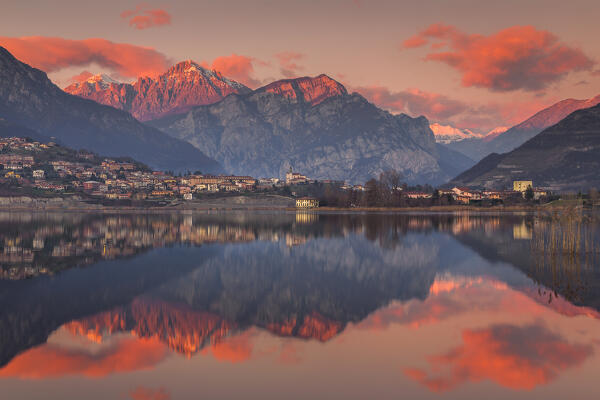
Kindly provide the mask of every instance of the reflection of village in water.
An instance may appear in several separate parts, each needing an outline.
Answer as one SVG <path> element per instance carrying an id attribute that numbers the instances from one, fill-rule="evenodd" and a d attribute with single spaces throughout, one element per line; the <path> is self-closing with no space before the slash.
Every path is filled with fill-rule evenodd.
<path id="1" fill-rule="evenodd" d="M 214 243 L 236 243 L 256 241 L 276 241 L 283 239 L 288 246 L 300 245 L 313 235 L 335 236 L 348 234 L 353 231 L 362 233 L 374 228 L 367 223 L 354 224 L 354 220 L 360 221 L 365 219 L 346 216 L 320 216 L 328 221 L 334 221 L 343 225 L 341 231 L 310 229 L 311 225 L 318 224 L 320 214 L 300 211 L 295 213 L 276 216 L 270 226 L 258 227 L 252 225 L 252 218 L 242 215 L 218 215 L 153 214 L 149 215 L 127 214 L 112 215 L 0 213 L 0 224 L 2 228 L 0 235 L 0 279 L 21 279 L 46 274 L 52 274 L 65 268 L 93 263 L 99 260 L 131 256 L 148 249 L 176 244 L 199 245 Z M 436 229 L 448 230 L 455 234 L 481 228 L 485 231 L 492 231 L 500 225 L 501 218 L 474 218 L 467 216 L 457 216 L 438 222 Z M 432 220 L 415 216 L 403 218 L 392 223 L 397 229 L 420 230 L 434 229 Z"/>
<path id="2" fill-rule="evenodd" d="M 393 216 L 373 215 L 323 214 L 307 211 L 299 211 L 295 213 L 283 213 L 269 216 L 268 223 L 254 224 L 260 217 L 240 213 L 220 214 L 200 213 L 188 214 L 107 214 L 45 213 L 0 213 L 0 246 L 0 279 L 21 279 L 47 274 L 53 274 L 65 268 L 90 264 L 103 259 L 107 260 L 131 256 L 149 249 L 179 244 L 197 246 L 214 243 L 243 243 L 257 240 L 275 242 L 283 240 L 288 247 L 302 244 L 312 237 L 346 236 L 352 233 L 364 234 L 371 239 L 390 240 L 389 235 L 397 237 L 400 232 L 417 231 L 438 231 L 460 236 L 475 231 L 498 243 L 512 239 L 514 246 L 523 246 L 517 242 L 532 240 L 534 229 L 538 232 L 536 238 L 540 238 L 540 232 L 555 232 L 552 225 L 530 215 L 515 216 L 477 215 L 462 213 L 424 217 L 417 215 L 403 215 Z M 593 242 L 589 235 L 584 240 Z"/>

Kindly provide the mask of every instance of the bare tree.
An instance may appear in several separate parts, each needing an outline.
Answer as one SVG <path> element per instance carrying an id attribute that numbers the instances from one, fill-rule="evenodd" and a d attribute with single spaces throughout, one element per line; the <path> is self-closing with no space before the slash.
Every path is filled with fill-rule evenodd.
<path id="1" fill-rule="evenodd" d="M 403 178 L 403 174 L 399 171 L 393 170 L 386 170 L 380 174 L 379 180 L 381 184 L 389 190 L 393 191 L 398 190 L 401 186 L 401 182 Z"/>

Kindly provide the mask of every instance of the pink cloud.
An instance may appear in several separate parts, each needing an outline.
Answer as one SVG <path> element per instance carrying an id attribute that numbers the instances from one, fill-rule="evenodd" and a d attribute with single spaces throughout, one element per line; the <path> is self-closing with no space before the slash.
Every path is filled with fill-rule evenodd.
<path id="1" fill-rule="evenodd" d="M 283 76 L 287 78 L 293 78 L 298 76 L 299 71 L 303 70 L 304 66 L 300 65 L 298 62 L 305 58 L 304 54 L 293 52 L 283 52 L 275 55 L 280 65 L 280 71 Z"/>
<path id="2" fill-rule="evenodd" d="M 592 354 L 594 348 L 590 345 L 572 344 L 543 326 L 533 325 L 523 327 L 501 324 L 478 330 L 465 330 L 462 336 L 463 344 L 445 354 L 430 357 L 431 372 L 422 369 L 410 368 L 404 371 L 406 375 L 433 391 L 440 392 L 449 390 L 468 382 L 478 382 L 484 380 L 490 380 L 502 386 L 513 389 L 530 390 L 539 385 L 547 384 L 554 380 L 566 369 L 580 365 Z"/>
<path id="3" fill-rule="evenodd" d="M 595 63 L 579 49 L 563 43 L 553 33 L 530 26 L 515 26 L 504 29 L 488 36 L 464 33 L 451 25 L 435 24 L 403 42 L 403 48 L 421 47 L 434 40 L 431 50 L 424 59 L 444 63 L 460 72 L 463 86 L 487 88 L 496 91 L 507 91 L 516 90 L 537 91 L 564 78 L 568 73 L 591 69 Z"/>
<path id="4" fill-rule="evenodd" d="M 97 353 L 90 353 L 83 350 L 66 349 L 55 345 L 45 344 L 28 350 L 13 358 L 7 365 L 0 369 L 0 377 L 14 377 L 22 379 L 43 379 L 51 377 L 59 377 L 67 375 L 79 375 L 94 378 L 102 377 L 115 373 L 152 369 L 168 356 L 168 348 L 156 338 L 147 339 L 125 338 L 120 340 L 115 344 Z"/>
<path id="5" fill-rule="evenodd" d="M 93 76 L 94 75 L 90 72 L 86 70 L 84 70 L 79 74 L 75 75 L 68 79 L 69 84 L 83 82 Z"/>
<path id="6" fill-rule="evenodd" d="M 253 341 L 254 332 L 250 331 L 246 331 L 241 334 L 229 337 L 221 341 L 213 343 L 211 347 L 203 349 L 204 355 L 210 351 L 213 357 L 217 360 L 222 362 L 239 363 L 246 362 L 252 357 L 254 345 Z"/>
<path id="7" fill-rule="evenodd" d="M 262 83 L 254 77 L 254 63 L 256 59 L 246 56 L 233 54 L 229 56 L 223 56 L 215 58 L 211 63 L 204 62 L 202 63 L 204 67 L 213 69 L 219 72 L 225 76 L 240 82 L 250 87 L 256 87 Z"/>
<path id="8" fill-rule="evenodd" d="M 356 91 L 378 106 L 393 112 L 400 112 L 415 116 L 423 115 L 433 122 L 451 124 L 456 127 L 468 129 L 480 132 L 485 132 L 500 125 L 516 125 L 541 110 L 556 102 L 556 98 L 539 98 L 532 96 L 506 102 L 489 102 L 482 104 L 469 104 L 460 100 L 441 94 L 428 92 L 413 88 L 400 91 L 393 91 L 387 88 L 379 86 L 367 86 L 363 87 L 352 87 L 351 91 Z"/>
<path id="9" fill-rule="evenodd" d="M 166 56 L 152 48 L 123 43 L 116 43 L 100 38 L 95 38 L 80 40 L 74 40 L 55 37 L 31 36 L 29 37 L 0 37 L 0 43 L 18 59 L 32 66 L 40 69 L 48 73 L 75 66 L 85 66 L 95 63 L 123 77 L 155 76 L 165 71 L 171 63 Z"/>
<path id="10" fill-rule="evenodd" d="M 370 101 L 383 108 L 396 112 L 403 112 L 414 116 L 423 115 L 430 119 L 437 120 L 444 120 L 461 113 L 467 109 L 467 105 L 460 101 L 453 99 L 441 94 L 427 92 L 416 89 L 410 89 L 396 92 L 380 86 L 372 86 L 368 87 L 359 87 L 352 89 L 363 95 Z"/>
<path id="11" fill-rule="evenodd" d="M 162 26 L 171 24 L 171 16 L 167 11 L 160 9 L 150 9 L 148 5 L 140 2 L 133 10 L 126 10 L 121 13 L 121 18 L 128 20 L 130 26 L 140 30 L 158 26 Z"/>
<path id="12" fill-rule="evenodd" d="M 403 41 L 403 47 L 406 48 L 415 48 L 420 47 L 426 44 L 427 40 L 422 37 L 417 35 Z"/>

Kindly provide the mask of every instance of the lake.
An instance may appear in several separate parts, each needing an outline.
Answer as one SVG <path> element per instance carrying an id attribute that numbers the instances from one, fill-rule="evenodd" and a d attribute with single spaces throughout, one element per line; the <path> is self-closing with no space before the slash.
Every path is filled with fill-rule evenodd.
<path id="1" fill-rule="evenodd" d="M 232 211 L 158 214 L 0 213 L 0 398 L 5 399 L 268 399 L 442 399 L 595 399 L 600 397 L 600 257 L 597 226 L 579 223 L 571 246 L 567 228 L 528 214 L 395 214 Z"/>

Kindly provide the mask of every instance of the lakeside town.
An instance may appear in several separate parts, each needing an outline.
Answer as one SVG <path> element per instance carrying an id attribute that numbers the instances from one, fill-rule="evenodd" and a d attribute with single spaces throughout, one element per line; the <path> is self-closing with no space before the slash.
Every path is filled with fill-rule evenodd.
<path id="1" fill-rule="evenodd" d="M 3 196 L 18 194 L 36 196 L 64 196 L 76 194 L 93 201 L 190 201 L 210 194 L 275 193 L 289 196 L 294 199 L 298 208 L 314 208 L 320 205 L 353 207 L 360 206 L 413 205 L 488 204 L 493 205 L 506 202 L 518 202 L 523 200 L 540 201 L 550 198 L 551 193 L 541 188 L 536 188 L 531 180 L 514 181 L 512 188 L 505 190 L 479 190 L 467 187 L 435 188 L 428 185 L 411 187 L 402 182 L 402 175 L 391 170 L 361 185 L 349 185 L 342 181 L 328 180 L 314 180 L 290 168 L 283 179 L 276 177 L 257 178 L 249 176 L 221 175 L 206 175 L 198 171 L 181 175 L 159 171 L 153 171 L 143 164 L 127 158 L 113 158 L 101 157 L 89 151 L 68 149 L 52 142 L 44 143 L 25 138 L 9 137 L 0 139 L 0 188 Z"/>

